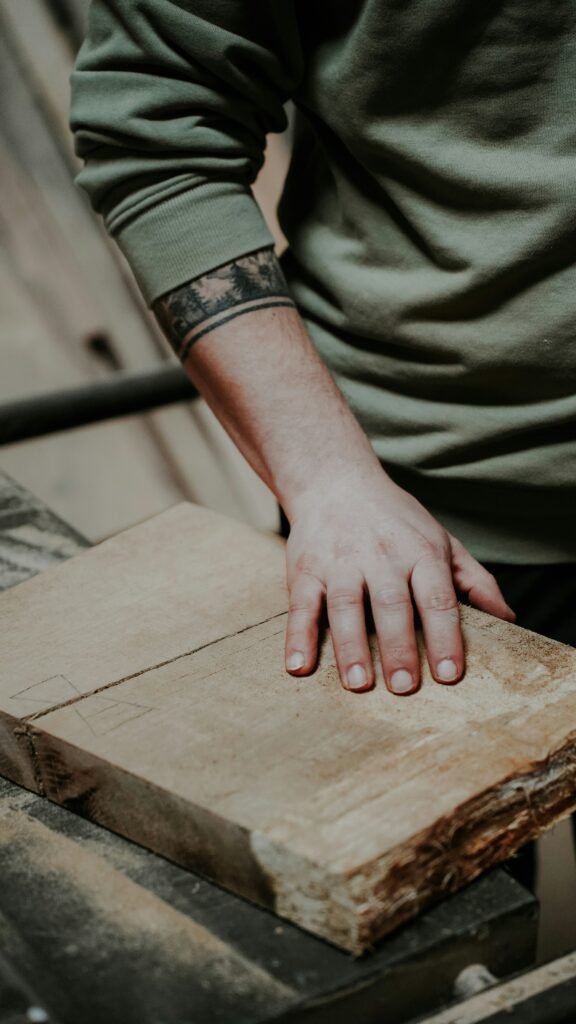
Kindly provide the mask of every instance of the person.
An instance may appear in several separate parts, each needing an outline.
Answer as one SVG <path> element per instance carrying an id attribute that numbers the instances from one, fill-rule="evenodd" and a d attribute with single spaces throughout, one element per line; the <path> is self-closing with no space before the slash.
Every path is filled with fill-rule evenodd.
<path id="1" fill-rule="evenodd" d="M 489 0 L 361 0 L 328 4 L 311 0 L 92 0 L 89 28 L 72 80 L 72 125 L 83 167 L 78 179 L 128 259 L 142 290 L 190 376 L 252 466 L 272 489 L 288 519 L 287 574 L 290 600 L 285 665 L 296 676 L 314 671 L 322 611 L 326 609 L 342 685 L 360 692 L 375 682 L 367 635 L 367 613 L 373 616 L 385 683 L 395 694 L 413 694 L 421 683 L 415 624 L 421 622 L 430 670 L 437 683 L 456 684 L 466 671 L 458 597 L 497 617 L 518 622 L 567 642 L 575 642 L 576 485 L 576 9 L 570 0 Z M 296 109 L 293 155 L 279 214 L 290 247 L 280 263 L 250 189 L 263 159 L 267 133 L 283 130 L 290 98 Z"/>

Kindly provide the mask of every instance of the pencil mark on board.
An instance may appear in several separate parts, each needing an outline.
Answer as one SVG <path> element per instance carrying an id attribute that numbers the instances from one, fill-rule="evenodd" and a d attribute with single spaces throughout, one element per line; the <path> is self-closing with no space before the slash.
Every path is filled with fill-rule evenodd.
<path id="1" fill-rule="evenodd" d="M 31 708 L 29 714 L 37 714 L 41 710 L 45 712 L 62 703 L 82 696 L 81 692 L 65 675 L 57 674 L 32 684 L 11 695 L 10 699 L 34 706 L 34 710 Z"/>
<path id="2" fill-rule="evenodd" d="M 120 701 L 107 697 L 95 696 L 84 702 L 79 702 L 72 707 L 91 733 L 96 736 L 104 736 L 126 724 L 141 717 L 154 709 L 149 706 L 127 701 Z"/>

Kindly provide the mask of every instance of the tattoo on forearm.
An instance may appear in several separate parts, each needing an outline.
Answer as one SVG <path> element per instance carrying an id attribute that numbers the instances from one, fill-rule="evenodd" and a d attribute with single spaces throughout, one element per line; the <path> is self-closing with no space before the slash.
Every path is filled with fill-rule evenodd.
<path id="1" fill-rule="evenodd" d="M 154 311 L 174 350 L 182 361 L 186 359 L 194 343 L 205 334 L 241 315 L 257 310 L 278 307 L 294 307 L 287 285 L 273 250 L 269 248 L 241 257 L 186 284 L 158 300 L 154 306 Z"/>

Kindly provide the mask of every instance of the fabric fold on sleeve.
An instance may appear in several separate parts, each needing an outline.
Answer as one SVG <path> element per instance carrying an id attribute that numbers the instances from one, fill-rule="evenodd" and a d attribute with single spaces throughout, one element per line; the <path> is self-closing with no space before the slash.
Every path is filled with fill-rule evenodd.
<path id="1" fill-rule="evenodd" d="M 257 249 L 273 245 L 273 239 L 250 189 L 263 162 L 267 133 L 282 131 L 287 124 L 284 105 L 296 89 L 304 71 L 294 0 L 259 0 L 258 5 L 242 0 L 92 0 L 88 31 L 72 77 L 71 125 L 75 135 L 77 153 L 85 163 L 76 180 L 125 254 L 148 304 L 189 280 Z"/>

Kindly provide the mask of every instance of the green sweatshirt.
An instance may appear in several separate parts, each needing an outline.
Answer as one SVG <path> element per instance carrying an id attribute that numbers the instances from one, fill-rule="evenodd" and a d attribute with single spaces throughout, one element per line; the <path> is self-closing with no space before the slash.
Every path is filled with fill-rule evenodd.
<path id="1" fill-rule="evenodd" d="M 297 110 L 294 154 L 280 212 L 290 247 L 284 263 L 293 294 L 316 345 L 390 473 L 483 560 L 541 563 L 576 559 L 576 8 L 573 0 L 341 0 L 93 0 L 89 30 L 73 79 L 72 123 L 85 166 L 78 179 L 127 256 L 148 302 L 192 278 L 273 241 L 249 189 L 262 162 L 266 133 L 285 128 L 284 102 L 292 97 Z"/>

